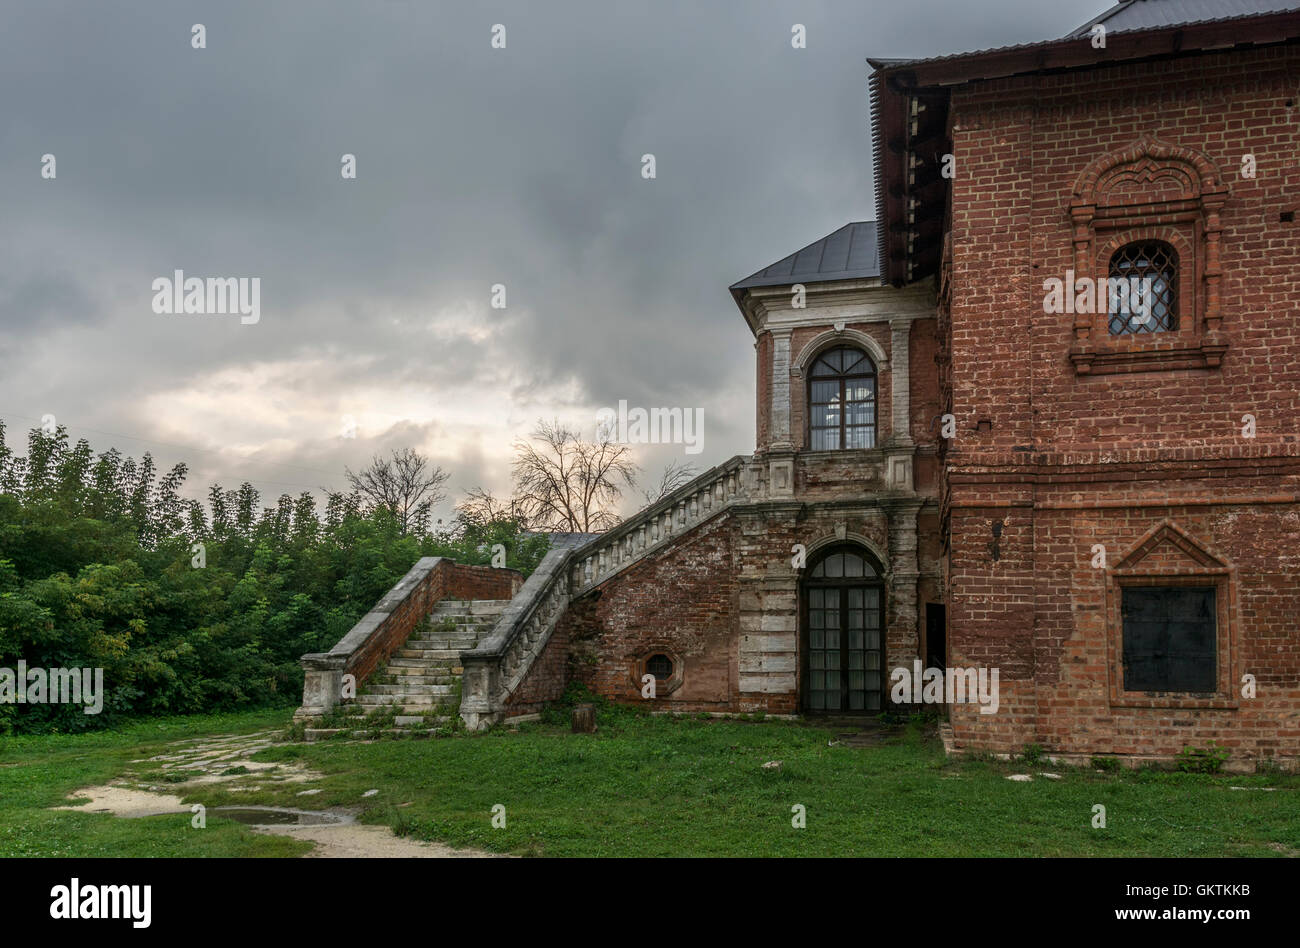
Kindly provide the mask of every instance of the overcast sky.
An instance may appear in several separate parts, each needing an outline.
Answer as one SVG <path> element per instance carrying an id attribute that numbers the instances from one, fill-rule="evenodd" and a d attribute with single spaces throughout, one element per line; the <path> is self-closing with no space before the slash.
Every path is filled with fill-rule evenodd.
<path id="1" fill-rule="evenodd" d="M 598 408 L 618 403 L 704 409 L 703 453 L 638 448 L 648 479 L 673 458 L 704 468 L 754 448 L 754 342 L 726 286 L 850 221 L 874 217 L 866 56 L 936 55 L 1059 37 L 1109 6 L 1086 0 L 849 2 L 398 2 L 76 2 L 5 0 L 0 20 L 0 408 L 15 450 L 46 413 L 94 446 L 191 464 L 188 492 L 252 480 L 269 505 L 278 493 L 344 486 L 343 470 L 391 448 L 415 446 L 449 471 L 454 495 L 477 484 L 508 494 L 512 442 L 542 417 L 593 427 Z M 260 277 L 261 318 L 154 314 L 152 282 L 180 268 L 187 276 Z M 356 154 L 357 179 L 340 177 L 342 154 Z M 794 23 L 806 25 L 807 49 L 790 48 Z M 507 309 L 490 308 L 490 289 L 505 284 Z M 642 179 L 641 155 L 655 154 L 657 178 Z M 205 25 L 207 49 L 191 48 L 192 24 Z M 491 49 L 491 27 L 506 26 L 506 49 Z M 56 156 L 57 178 L 41 178 L 43 154 Z M 345 415 L 356 419 L 356 437 L 342 438 Z"/>

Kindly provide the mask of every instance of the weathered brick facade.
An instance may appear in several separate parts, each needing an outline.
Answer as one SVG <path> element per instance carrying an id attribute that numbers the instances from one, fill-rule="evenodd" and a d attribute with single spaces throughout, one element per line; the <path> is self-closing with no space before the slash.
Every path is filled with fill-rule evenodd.
<path id="1" fill-rule="evenodd" d="M 575 594 L 510 705 L 524 711 L 556 696 L 575 674 L 608 698 L 635 703 L 652 656 L 673 666 L 651 704 L 659 710 L 796 713 L 810 709 L 813 565 L 829 549 L 857 551 L 880 573 L 883 673 L 928 660 L 999 673 L 997 711 L 959 702 L 947 707 L 958 749 L 1014 753 L 1033 742 L 1056 754 L 1164 758 L 1217 741 L 1241 764 L 1267 756 L 1293 767 L 1300 758 L 1300 392 L 1300 225 L 1296 221 L 1300 15 L 1289 13 L 1119 35 L 1100 53 L 1085 37 L 933 61 L 874 63 L 873 90 L 879 221 L 849 226 L 731 288 L 756 340 L 757 450 L 739 469 L 741 488 L 722 490 L 719 472 L 582 552 L 571 583 Z M 1205 591 L 1212 642 L 1199 656 L 1203 690 L 1126 690 L 1125 590 Z M 1047 311 L 1049 281 L 1097 280 L 1104 287 L 1118 252 L 1154 241 L 1174 260 L 1166 325 L 1151 333 L 1113 327 L 1102 290 L 1100 312 Z M 841 346 L 866 354 L 873 366 L 875 438 L 870 449 L 812 450 L 811 370 L 820 356 Z M 854 241 L 880 240 L 880 267 L 865 266 Z"/>
<path id="2" fill-rule="evenodd" d="M 1001 667 L 1002 710 L 989 721 L 966 707 L 951 711 L 958 743 L 970 748 L 1010 750 L 1032 741 L 1060 751 L 1160 756 L 1217 740 L 1238 756 L 1292 756 L 1300 750 L 1300 567 L 1294 547 L 1300 523 L 1295 417 L 1300 409 L 1299 231 L 1281 212 L 1294 211 L 1300 171 L 1294 156 L 1300 50 L 1287 46 L 972 83 L 953 91 L 948 119 L 959 170 L 951 185 L 949 401 L 959 429 L 947 452 L 951 662 Z M 1210 698 L 1120 692 L 1118 585 L 1125 573 L 1222 579 L 1218 692 Z M 1159 237 L 1180 248 L 1181 325 L 1178 332 L 1108 339 L 1103 323 L 1043 311 L 1043 279 L 1096 270 L 1122 242 Z M 1085 201 L 1111 217 L 1096 233 L 1083 221 Z M 1242 675 L 1256 678 L 1257 698 L 1242 698 Z M 1003 523 L 998 555 L 990 553 L 992 524 Z M 1245 154 L 1253 154 L 1258 177 L 1240 175 Z M 1107 569 L 1094 566 L 1096 544 L 1106 547 Z M 1253 439 L 1243 435 L 1247 414 L 1258 420 Z"/>
<path id="3" fill-rule="evenodd" d="M 809 289 L 807 308 L 791 309 L 788 286 L 754 293 L 742 304 L 756 325 L 759 451 L 742 466 L 746 495 L 570 602 L 547 644 L 507 703 L 512 714 L 525 713 L 556 697 L 574 675 L 607 698 L 675 711 L 801 713 L 805 668 L 800 579 L 808 567 L 794 564 L 800 546 L 811 564 L 827 549 L 859 548 L 880 571 L 882 635 L 880 678 L 887 680 L 887 669 L 910 664 L 923 651 L 924 604 L 942 601 L 938 509 L 937 341 L 932 294 L 924 289 L 900 293 L 872 282 L 837 280 Z M 818 355 L 846 344 L 869 354 L 876 371 L 875 447 L 862 450 L 810 451 L 804 374 Z M 642 697 L 646 662 L 654 654 L 671 658 L 676 675 L 657 684 L 655 698 Z"/>

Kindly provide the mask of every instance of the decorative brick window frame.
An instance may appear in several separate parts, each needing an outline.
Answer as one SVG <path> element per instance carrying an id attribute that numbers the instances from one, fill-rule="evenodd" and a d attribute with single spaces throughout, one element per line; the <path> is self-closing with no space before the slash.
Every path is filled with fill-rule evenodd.
<path id="1" fill-rule="evenodd" d="M 881 412 L 882 394 L 886 380 L 892 384 L 888 354 L 882 345 L 869 334 L 845 326 L 844 322 L 838 322 L 831 328 L 806 341 L 790 367 L 791 391 L 797 384 L 801 392 L 798 403 L 802 411 L 800 442 L 802 452 L 813 454 L 843 455 L 849 452 L 878 451 L 893 434 L 891 420 L 884 418 Z M 831 449 L 814 452 L 811 446 L 811 410 L 808 397 L 807 375 L 815 362 L 823 353 L 839 346 L 846 346 L 859 349 L 865 352 L 874 365 L 875 375 L 875 404 L 876 420 L 875 443 L 872 448 Z M 791 413 L 796 403 L 791 396 Z"/>
<path id="2" fill-rule="evenodd" d="M 1230 194 L 1216 165 L 1203 153 L 1145 136 L 1129 148 L 1094 159 L 1077 179 L 1069 209 L 1073 230 L 1074 274 L 1096 280 L 1098 309 L 1102 309 L 1112 253 L 1128 243 L 1157 239 L 1172 245 L 1179 254 L 1177 331 L 1110 336 L 1106 312 L 1076 314 L 1069 357 L 1079 376 L 1178 369 L 1216 369 L 1229 345 L 1221 330 L 1220 265 L 1221 210 Z"/>
<path id="3" fill-rule="evenodd" d="M 1235 662 L 1237 651 L 1237 575 L 1235 567 L 1170 521 L 1166 520 L 1146 533 L 1122 558 L 1106 569 L 1106 623 L 1108 635 L 1109 703 L 1113 707 L 1184 709 L 1235 709 L 1239 708 Z M 1129 586 L 1210 586 L 1215 588 L 1216 628 L 1215 693 L 1193 696 L 1186 693 L 1124 691 L 1122 591 Z M 1164 564 L 1143 565 L 1143 560 L 1163 543 L 1170 543 L 1182 553 L 1187 566 L 1171 566 Z"/>
<path id="4" fill-rule="evenodd" d="M 675 692 L 682 686 L 684 674 L 684 663 L 678 654 L 672 649 L 665 646 L 649 647 L 629 662 L 630 678 L 639 696 L 643 687 L 643 677 L 648 673 L 647 666 L 650 659 L 658 655 L 666 656 L 671 662 L 673 667 L 673 675 L 665 680 L 656 680 L 656 699 L 661 699 Z"/>

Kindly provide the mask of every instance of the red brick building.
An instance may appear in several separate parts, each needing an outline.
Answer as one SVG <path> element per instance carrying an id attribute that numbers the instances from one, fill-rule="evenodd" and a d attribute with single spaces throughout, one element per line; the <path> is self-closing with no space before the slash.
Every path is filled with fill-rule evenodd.
<path id="1" fill-rule="evenodd" d="M 556 552 L 526 585 L 492 640 L 466 656 L 465 716 L 471 723 L 534 710 L 576 676 L 610 698 L 678 711 L 876 714 L 899 698 L 894 670 L 924 666 L 998 673 L 994 706 L 947 698 L 956 748 L 1013 753 L 1034 742 L 1052 753 L 1167 757 L 1216 740 L 1242 761 L 1270 756 L 1291 765 L 1300 757 L 1300 269 L 1300 226 L 1294 220 L 1300 176 L 1300 14 L 1265 0 L 1225 0 L 1224 18 L 1203 22 L 1185 0 L 1129 0 L 1061 40 L 931 60 L 871 62 L 878 220 L 850 224 L 731 288 L 756 340 L 756 454 L 731 460 L 584 547 Z"/>
<path id="2" fill-rule="evenodd" d="M 942 514 L 950 664 L 1000 667 L 1001 709 L 991 716 L 957 704 L 949 710 L 959 746 L 1006 751 L 1031 743 L 1082 754 L 1169 755 L 1216 740 L 1238 757 L 1300 754 L 1300 576 L 1296 419 L 1300 416 L 1300 232 L 1296 226 L 1300 15 L 1293 11 L 1179 25 L 1179 0 L 1133 0 L 1103 16 L 1104 47 L 1092 24 L 1059 41 L 926 62 L 877 62 L 873 82 L 885 278 L 898 287 L 935 279 L 941 347 L 941 403 L 956 419 L 956 436 L 944 442 Z M 1073 314 L 1044 311 L 1045 281 L 1136 275 L 1151 276 L 1156 293 L 1149 320 L 1126 313 L 1123 302 Z M 936 156 L 953 155 L 951 179 L 936 164 Z"/>

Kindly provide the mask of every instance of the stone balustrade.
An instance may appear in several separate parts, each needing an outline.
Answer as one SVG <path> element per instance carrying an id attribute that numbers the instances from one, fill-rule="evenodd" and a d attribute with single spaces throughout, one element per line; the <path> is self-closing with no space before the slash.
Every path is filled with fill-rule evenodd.
<path id="1" fill-rule="evenodd" d="M 746 475 L 747 457 L 737 456 L 703 474 L 580 548 L 553 549 L 528 579 L 498 621 L 491 634 L 477 648 L 461 653 L 464 670 L 461 716 L 470 729 L 482 728 L 504 719 L 507 701 L 543 650 L 569 602 L 671 542 L 674 538 L 715 516 L 741 498 L 748 498 L 754 486 Z"/>

